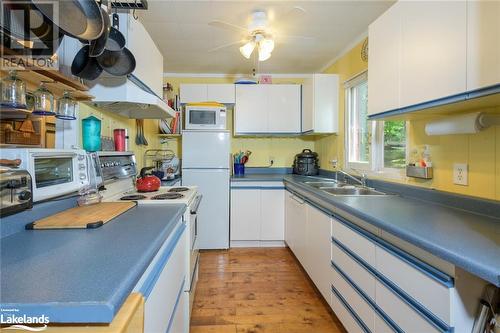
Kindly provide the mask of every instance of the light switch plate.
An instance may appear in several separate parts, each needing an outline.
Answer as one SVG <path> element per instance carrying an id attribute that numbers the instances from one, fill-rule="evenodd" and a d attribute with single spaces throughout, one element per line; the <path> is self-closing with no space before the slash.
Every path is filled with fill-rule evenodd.
<path id="1" fill-rule="evenodd" d="M 453 166 L 453 180 L 454 184 L 467 186 L 468 184 L 468 164 L 464 163 L 455 163 Z"/>

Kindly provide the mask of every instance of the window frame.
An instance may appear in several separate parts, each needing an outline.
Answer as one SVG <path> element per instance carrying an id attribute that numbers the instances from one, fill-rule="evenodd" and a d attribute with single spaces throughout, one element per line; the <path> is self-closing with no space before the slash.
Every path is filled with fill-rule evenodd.
<path id="1" fill-rule="evenodd" d="M 373 133 L 369 132 L 370 133 L 369 138 L 370 138 L 368 143 L 370 147 L 369 149 L 370 153 L 369 152 L 368 162 L 350 162 L 349 158 L 351 150 L 350 141 L 350 119 L 352 103 L 352 88 L 361 84 L 361 83 L 368 82 L 368 74 L 367 69 L 349 79 L 344 82 L 345 96 L 345 100 L 344 115 L 345 128 L 344 133 L 345 133 L 344 156 L 344 165 L 346 169 L 368 171 L 372 170 L 372 145 Z M 370 128 L 370 121 L 369 126 Z"/>
<path id="2" fill-rule="evenodd" d="M 357 172 L 362 172 L 370 175 L 382 174 L 387 177 L 397 179 L 404 178 L 405 174 L 405 168 L 386 168 L 384 165 L 384 121 L 368 121 L 369 141 L 369 161 L 365 163 L 363 162 L 350 162 L 349 157 L 351 149 L 350 144 L 350 121 L 352 97 L 352 88 L 364 82 L 368 83 L 368 71 L 366 70 L 349 79 L 344 82 L 345 95 L 344 118 L 345 132 L 344 153 L 344 165 L 345 169 Z M 409 122 L 406 120 L 406 133 L 405 158 L 408 162 L 409 154 L 409 147 L 410 129 Z"/>

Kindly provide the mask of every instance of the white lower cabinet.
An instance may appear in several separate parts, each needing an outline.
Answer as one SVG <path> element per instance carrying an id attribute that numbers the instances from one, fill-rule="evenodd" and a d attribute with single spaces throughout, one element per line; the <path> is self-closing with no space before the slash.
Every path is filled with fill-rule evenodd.
<path id="1" fill-rule="evenodd" d="M 306 255 L 305 268 L 316 286 L 326 300 L 329 299 L 331 292 L 331 282 L 328 273 L 331 269 L 331 258 L 330 254 L 331 242 L 331 217 L 311 205 L 306 204 L 307 213 L 306 224 Z"/>
<path id="2" fill-rule="evenodd" d="M 341 300 L 338 295 L 332 292 L 331 301 L 331 306 L 336 315 L 342 323 L 348 333 L 365 333 L 365 332 L 358 322 L 355 319 L 344 303 Z"/>
<path id="3" fill-rule="evenodd" d="M 281 183 L 249 184 L 233 183 L 231 190 L 231 214 L 230 218 L 231 228 L 230 234 L 231 246 L 272 246 L 283 245 L 284 233 L 285 198 L 283 184 Z"/>
<path id="4" fill-rule="evenodd" d="M 305 254 L 306 238 L 305 239 L 306 231 L 306 220 L 307 216 L 306 211 L 306 204 L 304 200 L 287 191 L 286 195 L 285 228 L 285 241 L 300 262 L 304 263 L 306 258 Z"/>
<path id="5" fill-rule="evenodd" d="M 187 263 L 187 258 L 188 254 L 186 250 L 187 235 L 186 228 L 183 222 L 179 222 L 178 227 L 160 249 L 137 284 L 134 290 L 142 293 L 145 299 L 144 314 L 144 333 L 164 332 L 187 333 L 189 328 L 189 302 L 185 301 L 186 295 L 184 285 L 186 277 Z"/>

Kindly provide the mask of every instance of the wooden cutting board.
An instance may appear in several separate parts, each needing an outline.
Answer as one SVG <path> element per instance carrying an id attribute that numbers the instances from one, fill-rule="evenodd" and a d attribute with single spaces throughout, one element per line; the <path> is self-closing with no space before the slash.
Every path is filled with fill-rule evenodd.
<path id="1" fill-rule="evenodd" d="M 128 201 L 126 202 L 102 202 L 97 204 L 72 208 L 36 221 L 26 225 L 26 229 L 62 229 L 97 228 L 136 206 L 136 202 Z"/>

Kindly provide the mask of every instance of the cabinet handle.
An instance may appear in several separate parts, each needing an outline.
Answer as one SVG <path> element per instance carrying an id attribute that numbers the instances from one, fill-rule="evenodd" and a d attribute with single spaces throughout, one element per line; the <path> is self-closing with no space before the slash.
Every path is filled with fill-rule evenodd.
<path id="1" fill-rule="evenodd" d="M 295 201 L 302 205 L 303 203 L 304 205 L 305 201 L 301 199 L 294 195 L 292 195 L 291 198 Z"/>

